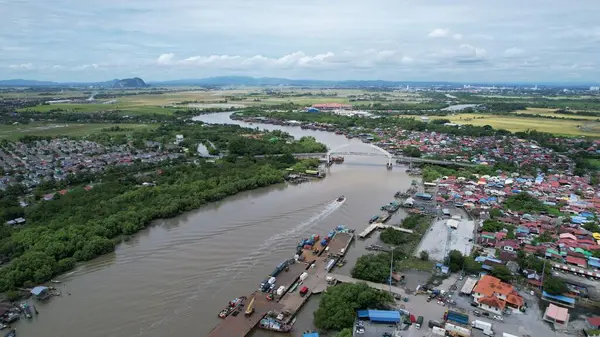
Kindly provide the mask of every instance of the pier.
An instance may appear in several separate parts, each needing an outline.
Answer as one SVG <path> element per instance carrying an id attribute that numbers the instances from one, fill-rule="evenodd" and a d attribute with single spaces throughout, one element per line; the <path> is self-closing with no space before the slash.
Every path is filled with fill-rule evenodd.
<path id="1" fill-rule="evenodd" d="M 391 228 L 400 231 L 412 234 L 414 233 L 412 230 L 392 225 L 388 225 L 380 223 L 372 223 L 359 234 L 358 236 L 361 240 L 369 236 L 373 231 L 381 229 Z"/>
<path id="2" fill-rule="evenodd" d="M 274 300 L 268 301 L 266 292 L 256 291 L 247 296 L 246 305 L 255 297 L 254 312 L 251 316 L 244 316 L 245 306 L 241 308 L 237 315 L 230 315 L 209 333 L 208 337 L 242 337 L 250 333 L 264 316 L 271 311 L 278 313 L 287 313 L 282 321 L 286 324 L 290 324 L 294 318 L 313 293 L 319 293 L 325 290 L 328 286 L 326 279 L 328 272 L 326 268 L 328 261 L 336 256 L 339 260 L 344 256 L 354 237 L 354 233 L 338 232 L 333 237 L 326 247 L 322 247 L 319 242 L 315 244 L 314 249 L 318 249 L 319 253 L 314 255 L 312 250 L 303 250 L 304 262 L 299 261 L 289 266 L 289 270 L 281 272 L 277 279 L 277 284 L 286 286 L 285 293 L 280 297 L 276 296 Z M 305 286 L 309 289 L 304 296 L 300 295 L 300 289 Z M 300 275 L 305 272 L 309 275 L 304 280 L 300 280 Z"/>

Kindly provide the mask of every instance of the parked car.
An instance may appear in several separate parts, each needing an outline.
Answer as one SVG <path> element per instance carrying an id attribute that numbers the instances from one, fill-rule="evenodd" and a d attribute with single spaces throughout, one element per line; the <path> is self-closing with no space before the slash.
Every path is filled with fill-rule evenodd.
<path id="1" fill-rule="evenodd" d="M 478 302 L 471 302 L 470 305 L 474 307 L 479 307 L 479 306 Z"/>
<path id="2" fill-rule="evenodd" d="M 357 327 L 356 329 L 356 333 L 359 334 L 364 334 L 365 332 L 365 331 L 364 327 Z"/>
<path id="3" fill-rule="evenodd" d="M 392 337 L 392 334 L 388 332 L 384 332 L 382 335 L 382 337 Z"/>
<path id="4" fill-rule="evenodd" d="M 474 310 L 473 312 L 474 316 L 480 317 L 481 316 L 481 312 L 477 310 Z"/>
<path id="5" fill-rule="evenodd" d="M 503 317 L 499 315 L 494 315 L 493 318 L 499 321 L 503 321 Z"/>

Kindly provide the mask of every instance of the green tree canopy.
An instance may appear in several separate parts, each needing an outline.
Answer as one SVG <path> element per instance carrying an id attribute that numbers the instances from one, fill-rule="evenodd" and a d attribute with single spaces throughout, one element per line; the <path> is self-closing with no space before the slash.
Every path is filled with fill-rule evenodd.
<path id="1" fill-rule="evenodd" d="M 380 253 L 376 254 L 367 254 L 360 257 L 357 261 L 351 272 L 352 277 L 363 280 L 380 283 L 386 283 L 390 275 L 390 254 L 384 253 Z"/>
<path id="2" fill-rule="evenodd" d="M 330 287 L 322 296 L 318 308 L 314 313 L 314 322 L 317 327 L 321 329 L 332 330 L 341 330 L 347 328 L 352 328 L 357 310 L 364 309 L 383 309 L 393 303 L 393 297 L 387 292 L 380 291 L 372 288 L 364 283 L 350 284 L 352 283 L 344 283 L 334 287 Z"/>
<path id="3" fill-rule="evenodd" d="M 413 241 L 415 239 L 414 234 L 407 233 L 396 230 L 392 228 L 386 228 L 380 233 L 380 237 L 383 242 L 390 245 L 397 246 Z"/>
<path id="4" fill-rule="evenodd" d="M 456 250 L 451 250 L 448 255 L 448 266 L 451 272 L 456 272 L 462 269 L 464 260 L 464 256 L 463 255 L 460 251 Z"/>
<path id="5" fill-rule="evenodd" d="M 492 268 L 491 274 L 496 277 L 506 282 L 506 281 L 510 281 L 513 277 L 511 272 L 506 266 L 502 265 L 497 265 Z"/>
<path id="6" fill-rule="evenodd" d="M 543 290 L 552 295 L 560 295 L 565 293 L 569 290 L 565 282 L 561 279 L 550 276 L 544 279 L 543 288 Z"/>
<path id="7" fill-rule="evenodd" d="M 344 329 L 338 333 L 335 337 L 353 337 L 353 333 L 351 328 L 346 328 Z"/>

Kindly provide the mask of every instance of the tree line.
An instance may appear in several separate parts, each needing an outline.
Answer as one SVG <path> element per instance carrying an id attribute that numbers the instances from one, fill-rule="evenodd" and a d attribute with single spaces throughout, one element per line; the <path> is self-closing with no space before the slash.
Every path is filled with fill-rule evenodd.
<path id="1" fill-rule="evenodd" d="M 21 228 L 0 227 L 0 259 L 11 262 L 3 268 L 0 274 L 0 292 L 23 286 L 29 287 L 47 281 L 56 275 L 73 268 L 76 262 L 89 260 L 114 250 L 115 244 L 149 225 L 153 220 L 172 217 L 237 193 L 279 183 L 284 181 L 285 169 L 298 163 L 289 151 L 310 152 L 325 147 L 312 139 L 279 141 L 257 137 L 255 149 L 235 152 L 215 162 L 201 160 L 164 162 L 155 167 L 138 164 L 137 169 L 114 167 L 101 176 L 95 176 L 92 190 L 85 190 L 82 185 L 68 186 L 69 192 L 63 195 L 56 193 L 53 200 L 36 202 L 17 213 L 16 196 L 23 192 L 17 191 L 10 197 L 0 199 L 5 211 L 27 218 L 27 224 Z M 236 142 L 244 134 L 254 134 L 256 130 L 223 126 L 209 127 L 182 128 L 191 138 L 198 139 L 206 137 L 227 148 L 226 142 Z M 288 152 L 285 156 L 262 159 L 247 156 L 261 151 L 265 153 Z M 171 132 L 183 132 L 181 128 L 166 126 L 153 137 L 170 137 Z M 51 184 L 34 191 L 34 195 L 41 195 L 42 191 L 56 185 Z M 209 134 L 219 134 L 223 139 L 210 138 Z M 154 186 L 141 186 L 145 182 L 152 182 Z M 241 158 L 237 154 L 247 155 Z"/>

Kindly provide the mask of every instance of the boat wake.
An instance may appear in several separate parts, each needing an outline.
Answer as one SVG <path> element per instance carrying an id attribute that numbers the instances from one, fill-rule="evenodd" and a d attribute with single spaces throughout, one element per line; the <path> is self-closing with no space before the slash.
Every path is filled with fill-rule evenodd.
<path id="1" fill-rule="evenodd" d="M 296 226 L 284 232 L 274 234 L 263 242 L 260 246 L 248 254 L 242 257 L 219 272 L 215 277 L 211 279 L 209 284 L 219 281 L 220 277 L 225 277 L 227 280 L 219 290 L 215 294 L 222 290 L 226 285 L 230 283 L 241 275 L 261 262 L 261 257 L 265 256 L 275 250 L 284 246 L 288 246 L 291 238 L 296 239 L 296 236 L 312 228 L 313 226 L 333 213 L 342 206 L 344 202 L 332 201 L 326 205 L 323 209 L 306 220 L 300 223 Z M 232 270 L 236 274 L 231 275 Z M 289 252 L 292 252 L 291 247 Z"/>

